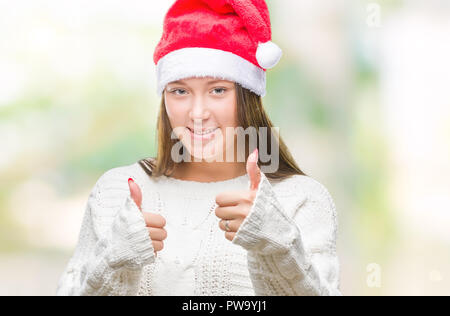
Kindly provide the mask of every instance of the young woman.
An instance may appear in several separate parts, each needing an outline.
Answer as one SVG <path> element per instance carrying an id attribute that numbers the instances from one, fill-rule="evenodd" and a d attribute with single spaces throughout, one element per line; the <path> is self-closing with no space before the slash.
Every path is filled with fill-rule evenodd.
<path id="1" fill-rule="evenodd" d="M 158 156 L 107 171 L 96 183 L 89 197 L 76 250 L 58 284 L 57 295 L 341 295 L 339 288 L 339 265 L 336 250 L 337 221 L 335 205 L 327 189 L 320 183 L 301 172 L 264 110 L 261 97 L 265 95 L 266 70 L 275 66 L 281 57 L 281 50 L 271 40 L 269 12 L 265 0 L 222 0 L 180 1 L 174 3 L 165 17 L 164 32 L 154 54 L 161 105 L 158 121 Z M 243 130 L 251 132 L 239 142 Z"/>

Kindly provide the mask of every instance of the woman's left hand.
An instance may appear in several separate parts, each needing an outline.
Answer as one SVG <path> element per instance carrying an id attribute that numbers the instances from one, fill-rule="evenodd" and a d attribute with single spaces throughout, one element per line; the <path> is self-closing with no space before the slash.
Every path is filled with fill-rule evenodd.
<path id="1" fill-rule="evenodd" d="M 254 152 L 248 157 L 246 167 L 247 173 L 250 179 L 250 186 L 249 190 L 243 191 L 235 191 L 219 193 L 216 197 L 216 202 L 218 205 L 215 212 L 216 216 L 220 218 L 219 227 L 221 230 L 225 231 L 225 238 L 231 241 L 233 240 L 236 233 L 243 222 L 249 213 L 253 204 L 258 189 L 258 185 L 261 179 L 260 170 L 257 164 L 258 158 L 258 149 L 256 148 Z M 228 232 L 225 225 L 226 220 L 228 220 L 229 228 Z"/>

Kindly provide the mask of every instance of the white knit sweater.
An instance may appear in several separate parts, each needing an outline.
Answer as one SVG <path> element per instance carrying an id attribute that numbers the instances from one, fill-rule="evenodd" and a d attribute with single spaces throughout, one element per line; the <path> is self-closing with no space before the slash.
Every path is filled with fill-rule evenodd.
<path id="1" fill-rule="evenodd" d="M 215 197 L 220 192 L 249 188 L 249 176 L 245 175 L 229 180 L 205 183 L 181 180 L 163 176 L 156 179 L 148 176 L 137 162 L 131 165 L 114 168 L 104 173 L 96 183 L 88 199 L 77 246 L 73 255 L 58 282 L 57 295 L 169 295 L 190 296 L 213 295 L 341 295 L 339 288 L 339 265 L 336 249 L 337 222 L 335 205 L 327 189 L 312 177 L 296 175 L 281 181 L 269 180 L 261 171 L 261 181 L 251 210 L 240 227 L 232 242 L 225 238 L 225 232 L 219 228 L 219 219 L 214 213 Z M 140 187 L 143 195 L 142 211 L 160 213 L 166 220 L 167 237 L 164 241 L 164 249 L 155 257 L 153 248 L 143 216 L 130 196 L 128 180 L 131 176 Z"/>

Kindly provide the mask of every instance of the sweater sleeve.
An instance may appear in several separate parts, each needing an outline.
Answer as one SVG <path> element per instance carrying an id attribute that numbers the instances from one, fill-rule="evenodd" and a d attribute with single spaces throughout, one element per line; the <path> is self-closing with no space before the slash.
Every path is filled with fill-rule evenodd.
<path id="1" fill-rule="evenodd" d="M 236 233 L 232 243 L 239 245 L 247 250 L 248 269 L 256 295 L 285 296 L 303 296 L 330 295 L 341 296 L 339 288 L 339 265 L 336 250 L 336 235 L 337 229 L 336 210 L 333 200 L 324 186 L 317 181 L 305 176 L 295 176 L 292 188 L 296 208 L 293 216 L 289 216 L 278 200 L 272 186 L 262 171 L 261 179 L 255 199 L 250 212 Z"/>
<path id="2" fill-rule="evenodd" d="M 154 250 L 142 213 L 129 195 L 118 194 L 118 190 L 112 190 L 110 182 L 99 180 L 90 194 L 83 218 L 77 246 L 73 255 L 59 280 L 56 295 L 60 296 L 113 295 L 136 295 L 139 289 L 139 284 L 143 266 L 154 262 Z M 102 176 L 101 180 L 109 177 Z M 111 197 L 115 196 L 116 200 Z"/>

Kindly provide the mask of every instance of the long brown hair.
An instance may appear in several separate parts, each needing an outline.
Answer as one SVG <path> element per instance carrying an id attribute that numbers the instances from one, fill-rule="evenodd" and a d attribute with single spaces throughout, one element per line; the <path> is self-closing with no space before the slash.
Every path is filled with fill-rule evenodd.
<path id="1" fill-rule="evenodd" d="M 175 163 L 171 157 L 172 146 L 180 140 L 176 139 L 171 139 L 172 128 L 167 114 L 163 95 L 161 102 L 157 124 L 157 132 L 158 142 L 157 157 L 153 157 L 142 159 L 138 161 L 140 165 L 149 176 L 158 177 L 162 175 L 169 176 L 174 169 Z M 270 156 L 272 136 L 272 129 L 273 125 L 263 107 L 262 101 L 261 97 L 235 82 L 237 103 L 237 113 L 239 125 L 245 129 L 251 126 L 255 127 L 257 131 L 257 144 L 260 144 L 259 131 L 259 127 L 267 127 L 267 145 L 268 153 Z M 266 173 L 267 178 L 272 179 L 281 180 L 297 174 L 300 175 L 306 175 L 298 166 L 292 156 L 280 135 L 276 135 L 275 142 L 278 138 L 279 146 L 279 167 L 277 171 L 272 173 Z M 246 156 L 248 159 L 248 143 L 246 134 Z M 264 163 L 257 161 L 260 167 L 271 162 Z"/>

